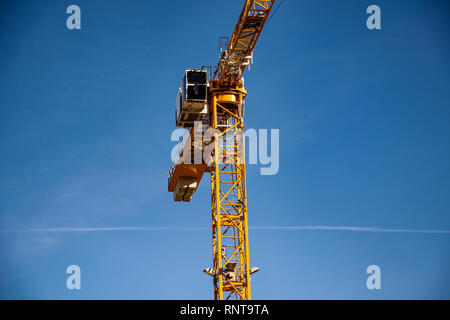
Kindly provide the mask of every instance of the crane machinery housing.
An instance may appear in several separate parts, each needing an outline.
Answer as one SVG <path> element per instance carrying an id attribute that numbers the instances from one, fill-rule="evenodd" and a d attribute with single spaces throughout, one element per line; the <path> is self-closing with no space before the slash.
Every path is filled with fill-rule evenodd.
<path id="1" fill-rule="evenodd" d="M 276 0 L 246 0 L 226 49 L 221 50 L 219 61 L 214 71 L 209 77 L 206 69 L 187 69 L 184 74 L 181 87 L 178 92 L 175 114 L 176 126 L 187 129 L 168 174 L 168 190 L 173 193 L 175 201 L 190 201 L 205 172 L 210 172 L 213 263 L 213 267 L 203 271 L 213 277 L 214 291 L 214 299 L 219 300 L 228 299 L 251 300 L 250 275 L 259 269 L 255 267 L 251 268 L 249 262 L 249 250 L 245 157 L 244 116 L 244 103 L 247 93 L 244 87 L 243 72 L 252 60 L 254 48 Z M 211 136 L 209 141 L 194 139 L 198 133 Z"/>

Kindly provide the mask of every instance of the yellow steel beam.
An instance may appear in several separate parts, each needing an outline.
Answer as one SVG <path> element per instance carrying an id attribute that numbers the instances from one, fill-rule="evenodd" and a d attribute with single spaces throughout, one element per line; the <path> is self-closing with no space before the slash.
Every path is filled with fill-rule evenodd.
<path id="1" fill-rule="evenodd" d="M 218 102 L 225 89 L 215 85 L 219 83 L 212 80 L 212 88 L 209 99 L 210 121 L 210 127 L 215 133 L 213 155 L 214 163 L 211 169 L 211 184 L 213 247 L 213 268 L 215 272 L 214 289 L 214 299 L 251 299 L 250 280 L 247 210 L 245 176 L 245 161 L 243 145 L 244 133 L 244 121 L 241 107 L 245 98 L 245 91 L 242 87 L 234 89 L 227 88 L 227 93 L 235 96 L 235 104 L 226 104 Z M 227 162 L 220 162 L 219 153 L 227 153 Z M 218 122 L 227 123 L 229 127 L 219 127 Z M 228 269 L 233 262 L 234 270 Z"/>
<path id="2" fill-rule="evenodd" d="M 260 35 L 269 15 L 275 0 L 246 0 L 246 1 L 236 24 L 232 35 L 230 38 L 227 48 L 222 54 L 214 74 L 213 78 L 218 79 L 221 84 L 225 87 L 239 84 L 245 68 L 248 63 Z"/>

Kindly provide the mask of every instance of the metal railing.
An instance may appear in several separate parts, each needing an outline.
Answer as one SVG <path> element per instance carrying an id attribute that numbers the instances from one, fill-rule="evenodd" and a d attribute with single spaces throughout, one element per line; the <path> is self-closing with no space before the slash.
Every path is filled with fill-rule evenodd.
<path id="1" fill-rule="evenodd" d="M 181 143 L 179 145 L 174 159 L 169 170 L 168 177 L 168 182 L 170 185 L 170 182 L 180 159 L 182 153 L 185 145 L 190 135 L 190 131 L 188 130 L 187 129 L 183 135 L 183 138 Z"/>

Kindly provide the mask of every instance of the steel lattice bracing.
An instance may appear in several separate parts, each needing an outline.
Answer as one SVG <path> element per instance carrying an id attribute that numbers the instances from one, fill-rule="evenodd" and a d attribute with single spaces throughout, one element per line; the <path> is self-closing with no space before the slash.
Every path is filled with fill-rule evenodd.
<path id="1" fill-rule="evenodd" d="M 248 232 L 246 186 L 245 172 L 244 121 L 242 116 L 243 102 L 246 92 L 242 89 L 235 91 L 225 92 L 212 90 L 212 96 L 210 102 L 210 127 L 214 132 L 213 164 L 211 170 L 212 231 L 213 247 L 213 267 L 215 275 L 214 282 L 214 299 L 238 299 L 246 300 L 251 298 L 250 285 L 250 271 L 248 249 Z M 229 98 L 235 96 L 233 103 L 226 103 Z"/>
<path id="2" fill-rule="evenodd" d="M 242 10 L 226 50 L 222 54 L 214 74 L 213 78 L 219 80 L 221 86 L 238 85 L 246 66 L 249 64 L 252 57 L 254 48 L 272 8 L 275 0 L 260 1 L 256 0 L 247 0 Z"/>
<path id="3" fill-rule="evenodd" d="M 212 234 L 213 246 L 214 299 L 230 299 L 251 300 L 247 203 L 245 165 L 244 126 L 243 111 L 246 92 L 243 87 L 242 75 L 246 67 L 252 60 L 254 48 L 269 15 L 275 0 L 264 1 L 252 0 L 246 0 L 226 50 L 222 53 L 217 67 L 210 83 L 210 91 L 208 100 L 209 110 L 210 129 L 215 130 L 213 162 L 211 169 Z"/>

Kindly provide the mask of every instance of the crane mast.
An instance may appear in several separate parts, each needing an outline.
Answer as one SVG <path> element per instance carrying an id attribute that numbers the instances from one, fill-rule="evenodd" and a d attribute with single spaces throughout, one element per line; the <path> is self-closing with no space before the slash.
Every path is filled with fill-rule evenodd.
<path id="1" fill-rule="evenodd" d="M 185 142 L 180 156 L 175 160 L 169 173 L 169 191 L 173 191 L 175 200 L 189 201 L 205 171 L 210 171 L 211 195 L 212 242 L 213 267 L 204 271 L 213 277 L 214 291 L 214 299 L 219 300 L 228 299 L 251 300 L 250 274 L 259 269 L 250 267 L 248 229 L 244 126 L 244 111 L 246 92 L 242 76 L 245 69 L 252 61 L 254 48 L 274 4 L 274 0 L 263 1 L 246 0 L 226 49 L 222 53 L 213 75 L 209 80 L 205 103 L 206 110 L 201 118 L 201 126 L 193 124 L 192 118 L 199 119 L 194 111 L 181 108 L 177 115 L 177 126 L 191 127 L 191 133 Z M 198 127 L 207 128 L 211 133 L 212 137 L 210 145 L 195 145 L 193 137 Z M 186 87 L 183 107 L 190 101 L 195 102 L 195 98 L 189 100 L 189 86 L 195 87 L 198 93 L 203 83 L 193 81 L 194 75 L 186 75 L 183 85 Z M 197 164 L 188 163 L 196 149 L 204 150 L 207 146 L 211 148 L 210 158 Z"/>

